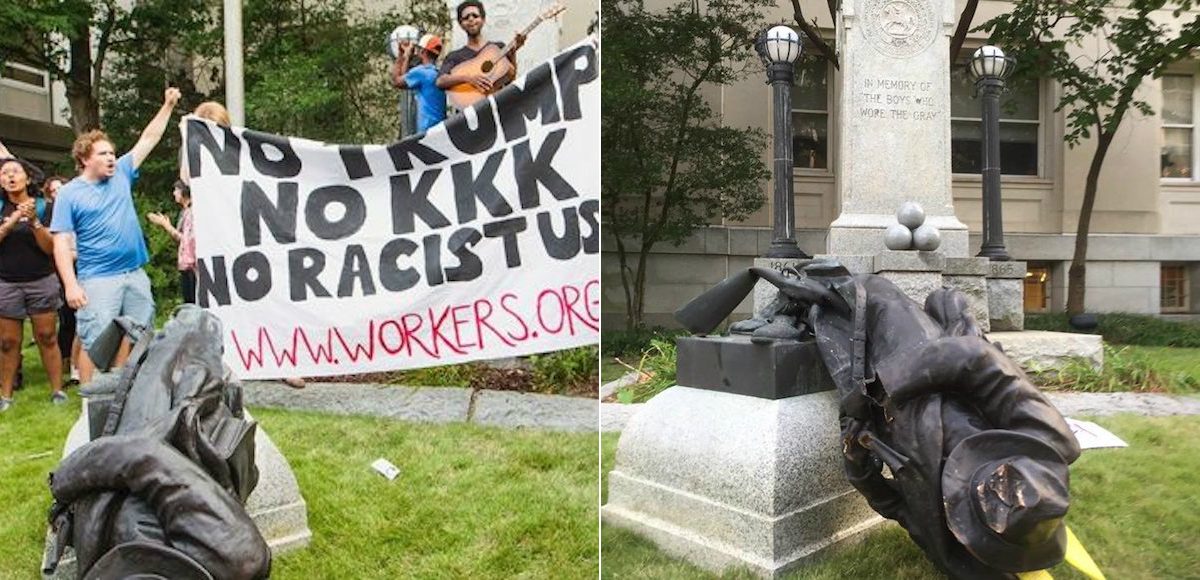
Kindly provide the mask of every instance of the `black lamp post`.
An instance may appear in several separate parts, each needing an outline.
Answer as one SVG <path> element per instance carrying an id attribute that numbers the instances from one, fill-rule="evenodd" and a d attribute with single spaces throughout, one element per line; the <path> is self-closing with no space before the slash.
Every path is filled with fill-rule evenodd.
<path id="1" fill-rule="evenodd" d="M 793 81 L 793 67 L 802 50 L 798 34 L 788 26 L 779 25 L 761 33 L 755 43 L 755 48 L 767 70 L 768 83 L 772 85 L 773 106 L 774 160 L 774 201 L 773 240 L 764 257 L 769 258 L 810 258 L 798 246 L 794 237 L 795 225 L 795 208 L 792 179 L 793 161 L 790 93 Z"/>
<path id="2" fill-rule="evenodd" d="M 998 47 L 987 45 L 976 50 L 969 64 L 970 73 L 975 80 L 976 94 L 981 98 L 983 133 L 982 145 L 983 225 L 983 239 L 980 251 L 977 255 L 995 261 L 1007 261 L 1011 259 L 1005 250 L 1002 224 L 1001 173 L 999 142 L 999 97 L 1005 89 L 1005 80 L 1012 74 L 1014 60 L 1004 55 L 1003 51 Z"/>

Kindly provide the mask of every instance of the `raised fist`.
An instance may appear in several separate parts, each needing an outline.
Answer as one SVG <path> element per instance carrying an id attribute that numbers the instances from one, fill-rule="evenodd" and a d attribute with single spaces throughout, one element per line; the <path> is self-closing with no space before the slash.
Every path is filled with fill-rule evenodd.
<path id="1" fill-rule="evenodd" d="M 181 92 L 176 87 L 170 87 L 165 90 L 164 97 L 164 104 L 165 104 L 173 108 L 177 104 L 181 97 Z"/>

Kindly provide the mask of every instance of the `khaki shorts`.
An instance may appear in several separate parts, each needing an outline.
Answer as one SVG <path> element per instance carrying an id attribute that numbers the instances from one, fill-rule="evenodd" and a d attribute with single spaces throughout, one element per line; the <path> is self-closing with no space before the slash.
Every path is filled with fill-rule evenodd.
<path id="1" fill-rule="evenodd" d="M 11 282 L 0 280 L 0 317 L 17 320 L 22 320 L 33 315 L 56 311 L 62 306 L 61 287 L 57 276 L 53 273 L 37 280 L 25 282 Z"/>

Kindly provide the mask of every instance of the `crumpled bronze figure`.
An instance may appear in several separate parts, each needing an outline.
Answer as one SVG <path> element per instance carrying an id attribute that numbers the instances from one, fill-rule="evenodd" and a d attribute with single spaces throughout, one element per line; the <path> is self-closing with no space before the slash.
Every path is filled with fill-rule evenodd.
<path id="1" fill-rule="evenodd" d="M 768 317 L 734 324 L 730 331 L 750 334 L 755 341 L 813 337 L 838 392 L 845 473 L 877 513 L 899 522 L 936 566 L 954 579 L 1013 579 L 1016 572 L 1046 569 L 1062 561 L 1066 548 L 1065 515 L 1069 505 L 1069 464 L 1077 460 L 1081 449 L 1061 415 L 1002 351 L 984 338 L 961 292 L 946 287 L 929 294 L 923 309 L 888 280 L 878 275 L 852 275 L 834 261 L 816 261 L 798 270 L 752 269 L 734 276 L 679 310 L 675 317 L 694 333 L 710 333 L 761 277 L 777 287 L 780 293 Z"/>
<path id="2" fill-rule="evenodd" d="M 159 334 L 124 323 L 137 343 L 121 372 L 96 380 L 86 388 L 92 425 L 92 440 L 67 456 L 49 478 L 54 501 L 49 517 L 55 542 L 45 572 L 53 572 L 66 546 L 74 546 L 80 579 L 121 578 L 251 579 L 269 577 L 272 554 L 243 505 L 259 479 L 254 460 L 255 423 L 244 419 L 240 384 L 230 380 L 221 359 L 221 324 L 213 315 L 193 306 L 184 306 Z M 116 349 L 93 349 L 101 359 Z M 122 332 L 106 333 L 107 340 L 119 340 Z M 96 361 L 102 369 L 107 361 Z"/>

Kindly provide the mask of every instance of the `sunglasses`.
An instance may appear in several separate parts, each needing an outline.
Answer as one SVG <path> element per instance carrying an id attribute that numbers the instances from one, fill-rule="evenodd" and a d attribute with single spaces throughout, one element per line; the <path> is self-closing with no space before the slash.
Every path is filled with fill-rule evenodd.
<path id="1" fill-rule="evenodd" d="M 459 22 L 464 22 L 474 18 L 475 19 L 482 19 L 481 15 L 477 13 L 468 13 L 459 18 Z"/>

